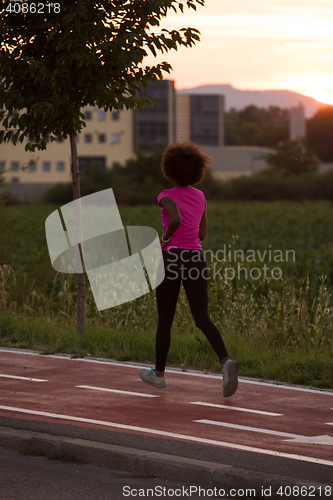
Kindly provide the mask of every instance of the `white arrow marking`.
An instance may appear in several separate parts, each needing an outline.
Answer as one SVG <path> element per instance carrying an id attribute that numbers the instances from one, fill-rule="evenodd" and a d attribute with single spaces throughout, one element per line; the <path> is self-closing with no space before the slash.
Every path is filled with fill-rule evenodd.
<path id="1" fill-rule="evenodd" d="M 17 376 L 2 374 L 0 374 L 0 377 L 7 378 L 23 380 L 31 381 L 36 382 L 46 382 L 49 380 L 39 379 L 31 378 L 27 377 Z"/>
<path id="2" fill-rule="evenodd" d="M 283 416 L 283 414 L 269 412 L 263 411 L 244 408 L 225 405 L 214 404 L 202 402 L 193 402 L 189 403 L 192 404 L 211 407 L 225 409 L 233 410 L 252 413 L 265 415 L 270 416 Z"/>
<path id="3" fill-rule="evenodd" d="M 117 393 L 127 395 L 131 395 L 145 397 L 152 398 L 156 397 L 160 397 L 161 396 L 142 393 L 133 392 L 120 390 L 111 389 L 91 386 L 87 386 L 83 385 L 84 386 L 75 386 L 78 388 L 90 389 L 95 390 Z"/>
<path id="4" fill-rule="evenodd" d="M 234 443 L 230 443 L 193 436 L 169 432 L 160 430 L 109 422 L 73 416 L 56 414 L 40 411 L 4 406 L 0 406 L 0 410 L 16 412 L 27 414 L 43 416 L 53 418 L 86 423 L 133 431 L 146 433 L 154 435 L 168 437 L 173 439 L 177 439 L 216 446 L 253 452 L 266 455 L 278 457 L 282 457 L 290 459 L 297 460 L 324 465 L 333 466 L 333 461 L 293 454 L 284 453 L 266 449 L 262 449 Z M 0 437 L 2 432 L 0 427 Z"/>
<path id="5" fill-rule="evenodd" d="M 310 437 L 312 436 L 304 436 L 272 430 L 257 428 L 222 422 L 207 420 L 194 420 L 194 422 L 207 424 L 221 426 L 235 429 L 255 432 L 267 434 L 289 438 L 284 440 L 286 441 L 313 444 L 329 445 L 333 446 L 333 437 L 328 435 L 318 436 Z"/>

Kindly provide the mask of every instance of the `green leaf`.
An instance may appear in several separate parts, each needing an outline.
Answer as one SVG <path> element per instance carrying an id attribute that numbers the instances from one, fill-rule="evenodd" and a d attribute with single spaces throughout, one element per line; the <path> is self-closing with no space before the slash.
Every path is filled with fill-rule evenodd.
<path id="1" fill-rule="evenodd" d="M 3 128 L 13 127 L 21 134 L 17 137 L 21 141 L 29 135 L 35 138 L 26 145 L 27 151 L 46 148 L 45 135 L 67 135 L 72 130 L 78 132 L 86 125 L 80 110 L 84 107 L 97 105 L 105 109 L 134 108 L 142 103 L 135 94 L 151 80 L 155 81 L 173 69 L 167 62 L 142 68 L 143 59 L 149 51 L 156 57 L 160 53 L 176 50 L 182 45 L 190 47 L 198 40 L 198 31 L 193 29 L 165 31 L 153 35 L 149 28 L 159 26 L 170 10 L 183 13 L 185 0 L 155 0 L 139 1 L 119 0 L 94 2 L 85 0 L 68 0 L 61 4 L 61 13 L 47 15 L 46 20 L 36 15 L 19 16 L 7 14 L 2 17 L 0 29 L 3 47 L 11 47 L 11 51 L 3 49 L 0 53 L 0 63 L 3 86 L 0 85 L 0 108 L 7 111 L 1 117 Z M 204 4 L 203 0 L 185 1 L 188 8 Z M 12 133 L 7 130 L 1 133 L 2 141 L 10 139 Z M 21 116 L 11 117 L 13 110 L 22 112 Z"/>

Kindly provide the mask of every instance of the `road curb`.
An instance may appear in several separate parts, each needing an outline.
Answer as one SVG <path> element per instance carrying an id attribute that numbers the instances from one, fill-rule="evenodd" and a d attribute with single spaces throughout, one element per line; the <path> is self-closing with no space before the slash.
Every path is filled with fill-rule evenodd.
<path id="1" fill-rule="evenodd" d="M 164 454 L 81 439 L 58 436 L 35 432 L 2 427 L 0 431 L 0 447 L 11 448 L 23 454 L 40 455 L 55 459 L 65 459 L 109 468 L 134 474 L 138 474 L 147 476 L 152 475 L 156 477 L 200 486 L 204 488 L 222 488 L 227 491 L 234 488 L 253 489 L 259 492 L 270 487 L 272 492 L 276 492 L 279 487 L 293 486 L 323 488 L 327 485 L 325 485 L 292 478 L 239 468 L 232 466 Z M 273 493 L 269 497 L 274 498 Z"/>

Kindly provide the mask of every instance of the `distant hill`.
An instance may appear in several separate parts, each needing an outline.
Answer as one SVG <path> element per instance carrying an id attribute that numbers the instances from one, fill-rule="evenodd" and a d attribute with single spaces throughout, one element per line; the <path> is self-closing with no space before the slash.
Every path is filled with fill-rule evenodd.
<path id="1" fill-rule="evenodd" d="M 207 94 L 221 94 L 225 96 L 225 110 L 228 111 L 232 108 L 239 110 L 249 105 L 255 105 L 259 107 L 279 106 L 281 108 L 288 108 L 297 106 L 301 103 L 304 107 L 306 118 L 311 117 L 324 105 L 318 101 L 310 97 L 292 91 L 284 90 L 238 90 L 228 84 L 214 84 L 210 85 L 204 85 L 192 88 L 179 89 L 176 93 Z"/>

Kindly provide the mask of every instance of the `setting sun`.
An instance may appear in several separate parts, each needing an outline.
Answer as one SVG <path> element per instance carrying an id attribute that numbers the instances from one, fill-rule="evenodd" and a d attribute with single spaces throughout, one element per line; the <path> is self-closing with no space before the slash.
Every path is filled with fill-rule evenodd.
<path id="1" fill-rule="evenodd" d="M 333 73 L 308 73 L 294 76 L 286 76 L 282 82 L 285 87 L 295 89 L 300 93 L 311 97 L 323 103 L 333 105 L 333 82 Z"/>
<path id="2" fill-rule="evenodd" d="M 333 14 L 333 3 L 323 0 L 317 0 L 314 6 L 313 0 L 239 0 L 235 3 L 224 0 L 205 0 L 205 7 L 198 6 L 196 11 L 184 9 L 184 14 L 171 13 L 159 28 L 176 29 L 189 26 L 200 30 L 200 42 L 190 49 L 181 48 L 176 52 L 172 51 L 157 58 L 149 55 L 143 63 L 151 64 L 166 60 L 172 65 L 174 71 L 164 77 L 174 79 L 176 88 L 191 88 L 201 85 L 227 83 L 244 90 L 264 90 L 281 89 L 294 91 L 306 95 L 326 104 L 333 104 L 333 32 L 332 28 Z"/>
<path id="3" fill-rule="evenodd" d="M 331 105 L 333 105 L 333 93 L 326 92 L 322 90 L 310 89 L 303 89 L 305 90 L 300 90 L 299 93 L 312 97 L 318 101 L 324 104 Z"/>

